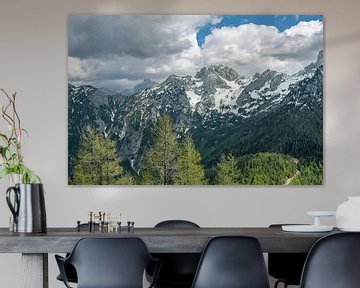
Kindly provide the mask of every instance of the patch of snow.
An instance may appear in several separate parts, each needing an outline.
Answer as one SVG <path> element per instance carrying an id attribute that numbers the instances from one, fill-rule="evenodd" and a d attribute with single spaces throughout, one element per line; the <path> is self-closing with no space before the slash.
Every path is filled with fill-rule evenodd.
<path id="1" fill-rule="evenodd" d="M 251 98 L 256 100 L 260 98 L 259 92 L 256 90 L 255 90 L 251 92 L 250 95 Z"/>
<path id="2" fill-rule="evenodd" d="M 195 87 L 201 87 L 203 85 L 203 81 L 195 80 Z"/>
<path id="3" fill-rule="evenodd" d="M 239 96 L 244 88 L 244 86 L 239 84 L 234 81 L 230 81 L 223 78 L 221 79 L 231 88 L 225 88 L 217 89 L 214 95 L 215 104 L 213 109 L 217 110 L 219 112 L 228 112 L 237 113 L 237 103 L 238 94 Z"/>
<path id="4" fill-rule="evenodd" d="M 260 105 L 252 105 L 252 106 L 245 109 L 246 113 L 248 113 L 252 111 L 257 109 L 259 106 Z"/>
<path id="5" fill-rule="evenodd" d="M 186 93 L 188 99 L 192 110 L 194 111 L 197 103 L 199 103 L 201 99 L 201 95 L 196 94 L 193 90 L 187 90 Z"/>
<path id="6" fill-rule="evenodd" d="M 260 92 L 264 92 L 270 89 L 270 81 L 267 81 L 264 85 L 259 91 Z"/>

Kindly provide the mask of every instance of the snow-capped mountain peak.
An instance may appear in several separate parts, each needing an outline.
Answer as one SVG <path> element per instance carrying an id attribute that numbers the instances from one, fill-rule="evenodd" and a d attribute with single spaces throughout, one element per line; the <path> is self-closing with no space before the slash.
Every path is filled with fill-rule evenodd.
<path id="1" fill-rule="evenodd" d="M 301 110 L 322 110 L 322 52 L 320 52 L 317 61 L 310 64 L 296 74 L 289 75 L 268 69 L 249 78 L 242 77 L 232 68 L 222 65 L 212 65 L 202 68 L 194 75 L 170 75 L 164 81 L 129 96 L 113 95 L 104 95 L 101 90 L 91 86 L 85 86 L 75 87 L 69 83 L 69 138 L 74 137 L 88 127 L 93 126 L 106 136 L 118 139 L 119 143 L 120 154 L 126 159 L 137 159 L 136 162 L 152 130 L 155 126 L 158 118 L 165 113 L 169 114 L 173 120 L 176 132 L 181 138 L 188 130 L 201 129 L 215 129 L 221 124 L 224 130 L 255 116 L 264 117 L 275 111 L 286 111 L 291 110 L 293 114 Z M 76 138 L 75 143 L 79 143 L 80 139 Z"/>
<path id="2" fill-rule="evenodd" d="M 315 73 L 317 69 L 323 69 L 323 51 L 321 50 L 318 54 L 317 60 L 316 61 L 311 63 L 308 65 L 303 69 L 295 74 L 296 76 L 300 78 L 301 77 L 303 78 L 308 77 Z"/>

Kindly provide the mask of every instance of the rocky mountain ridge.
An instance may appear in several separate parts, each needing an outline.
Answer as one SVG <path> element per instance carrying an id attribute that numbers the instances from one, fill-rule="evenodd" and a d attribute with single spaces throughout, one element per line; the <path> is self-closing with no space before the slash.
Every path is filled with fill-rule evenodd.
<path id="1" fill-rule="evenodd" d="M 241 140 L 251 136 L 242 134 L 246 131 L 254 136 L 252 141 L 258 136 L 258 125 L 271 118 L 274 123 L 269 126 L 282 125 L 287 122 L 286 115 L 291 118 L 296 114 L 302 119 L 301 115 L 309 114 L 312 122 L 316 122 L 315 127 L 321 130 L 315 137 L 317 144 L 322 136 L 322 127 L 318 127 L 322 121 L 322 100 L 323 58 L 321 50 L 316 61 L 310 64 L 297 73 L 290 75 L 270 70 L 255 74 L 251 77 L 247 78 L 238 74 L 234 69 L 223 65 L 212 65 L 204 67 L 193 76 L 188 75 L 184 76 L 171 75 L 161 83 L 151 85 L 132 95 L 112 94 L 105 95 L 102 90 L 91 86 L 74 87 L 71 83 L 68 88 L 69 104 L 69 167 L 72 162 L 79 145 L 80 135 L 90 127 L 95 128 L 104 135 L 116 140 L 119 144 L 119 152 L 125 160 L 137 166 L 141 166 L 143 152 L 152 137 L 151 133 L 159 117 L 165 113 L 169 114 L 174 122 L 174 126 L 179 138 L 188 133 L 192 135 L 205 160 L 209 163 L 215 160 L 218 154 L 230 150 L 226 139 L 235 134 L 242 135 Z M 240 154 L 257 151 L 272 151 L 291 152 L 282 147 L 268 147 L 264 145 L 255 149 L 236 150 L 231 153 Z M 293 118 L 291 125 L 303 125 Z M 218 150 L 215 154 L 210 151 Z M 213 134 L 216 130 L 219 134 Z"/>

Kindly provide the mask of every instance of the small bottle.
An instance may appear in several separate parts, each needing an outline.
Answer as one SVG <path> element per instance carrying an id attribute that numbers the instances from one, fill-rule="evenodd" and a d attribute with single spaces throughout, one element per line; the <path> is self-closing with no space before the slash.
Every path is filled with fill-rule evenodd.
<path id="1" fill-rule="evenodd" d="M 92 232 L 93 220 L 93 212 L 90 211 L 88 214 L 89 218 L 88 225 L 89 232 Z"/>
<path id="2" fill-rule="evenodd" d="M 80 232 L 80 226 L 81 228 L 80 224 L 81 226 L 81 221 L 78 220 L 77 223 L 77 232 Z"/>
<path id="3" fill-rule="evenodd" d="M 99 229 L 98 229 L 101 233 L 102 229 L 102 226 L 103 222 L 102 213 L 100 210 L 98 214 L 99 214 L 99 224 L 98 222 L 99 226 Z"/>

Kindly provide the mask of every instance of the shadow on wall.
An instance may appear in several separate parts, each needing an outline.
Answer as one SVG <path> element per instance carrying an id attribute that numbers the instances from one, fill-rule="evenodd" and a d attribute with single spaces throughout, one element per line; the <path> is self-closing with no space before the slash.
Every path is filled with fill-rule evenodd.
<path id="1" fill-rule="evenodd" d="M 356 32 L 351 34 L 345 35 L 331 39 L 327 41 L 326 42 L 326 47 L 330 46 L 334 46 L 346 43 L 360 41 L 360 32 Z"/>

